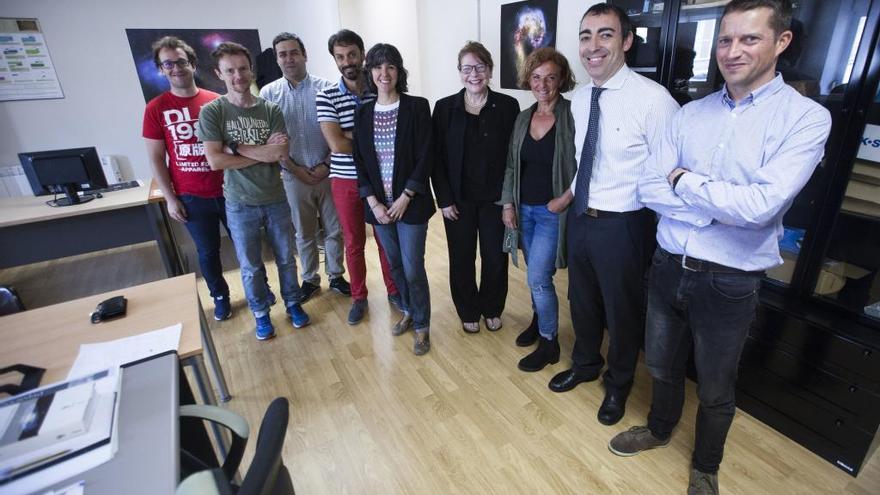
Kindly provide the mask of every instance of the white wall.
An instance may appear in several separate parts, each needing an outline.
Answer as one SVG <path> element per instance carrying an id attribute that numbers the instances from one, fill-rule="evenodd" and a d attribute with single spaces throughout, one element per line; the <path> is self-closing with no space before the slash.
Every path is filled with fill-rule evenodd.
<path id="1" fill-rule="evenodd" d="M 251 2 L 226 0 L 196 1 L 155 0 L 135 2 L 116 0 L 67 1 L 37 0 L 3 0 L 0 17 L 33 17 L 39 19 L 65 95 L 65 99 L 0 102 L 0 166 L 16 165 L 18 152 L 96 145 L 99 153 L 117 156 L 126 178 L 148 178 L 150 174 L 143 142 L 140 136 L 144 102 L 125 32 L 125 28 L 211 28 L 258 29 L 263 48 L 268 47 L 276 33 L 283 31 L 296 31 L 303 39 L 310 54 L 309 67 L 313 73 L 334 78 L 339 74 L 326 48 L 326 40 L 339 26 L 338 4 L 334 2 L 298 0 L 262 0 L 257 8 Z"/>
<path id="2" fill-rule="evenodd" d="M 66 97 L 62 99 L 0 103 L 0 166 L 16 165 L 18 152 L 95 145 L 100 153 L 117 157 L 126 178 L 149 178 L 150 172 L 140 132 L 144 103 L 124 29 L 129 28 L 223 28 L 258 29 L 263 49 L 269 46 L 273 37 L 280 31 L 293 31 L 302 36 L 309 54 L 309 72 L 335 80 L 339 73 L 326 49 L 327 38 L 342 26 L 355 30 L 364 38 L 367 48 L 380 41 L 397 45 L 410 72 L 410 93 L 427 97 L 432 102 L 461 89 L 455 64 L 458 51 L 466 40 L 480 40 L 500 60 L 500 7 L 506 0 L 336 0 L 262 0 L 257 7 L 248 2 L 227 0 L 200 1 L 153 0 L 137 2 L 106 0 L 63 2 L 48 0 L 3 0 L 2 17 L 38 17 Z M 580 16 L 594 1 L 559 0 L 557 48 L 568 57 L 579 83 L 588 80 L 577 54 L 577 33 Z M 528 91 L 501 90 L 517 98 L 523 108 L 535 100 Z"/>

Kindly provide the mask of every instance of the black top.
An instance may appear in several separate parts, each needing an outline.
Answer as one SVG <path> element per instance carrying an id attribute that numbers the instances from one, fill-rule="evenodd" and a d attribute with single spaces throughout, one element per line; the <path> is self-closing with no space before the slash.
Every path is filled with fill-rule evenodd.
<path id="1" fill-rule="evenodd" d="M 415 193 L 400 221 L 407 224 L 426 224 L 435 210 L 434 201 L 430 183 L 433 161 L 432 144 L 432 124 L 429 104 L 425 98 L 405 94 L 400 94 L 400 102 L 395 139 L 394 171 L 392 182 L 393 197 L 398 198 L 406 188 Z M 353 158 L 358 177 L 359 194 L 362 199 L 372 195 L 381 201 L 385 194 L 374 142 L 374 116 L 376 99 L 363 104 L 356 110 L 352 144 Z M 365 221 L 373 225 L 378 223 L 371 209 L 365 205 Z"/>
<path id="2" fill-rule="evenodd" d="M 462 177 L 461 176 L 462 193 L 463 199 L 470 201 L 493 201 L 498 199 L 494 183 L 492 189 L 487 189 L 488 167 L 486 160 L 486 147 L 487 133 L 483 128 L 486 120 L 480 116 L 466 113 L 466 119 Z"/>
<path id="3" fill-rule="evenodd" d="M 555 124 L 541 139 L 536 142 L 528 131 L 523 141 L 520 157 L 521 163 L 521 193 L 520 202 L 527 205 L 543 205 L 553 199 L 552 173 L 556 128 Z"/>
<path id="4" fill-rule="evenodd" d="M 467 123 L 469 114 L 465 111 L 464 96 L 465 89 L 438 101 L 434 108 L 433 123 L 435 154 L 435 163 L 432 181 L 437 198 L 438 207 L 447 207 L 467 199 L 471 200 L 466 191 L 469 170 L 474 162 L 465 157 L 468 137 Z M 509 141 L 516 118 L 519 112 L 519 103 L 513 98 L 489 89 L 486 104 L 479 113 L 480 150 L 483 155 L 483 166 L 477 170 L 485 171 L 480 183 L 484 185 L 481 191 L 489 201 L 495 201 L 500 198 L 504 177 Z M 473 182 L 478 182 L 477 178 L 473 176 Z"/>

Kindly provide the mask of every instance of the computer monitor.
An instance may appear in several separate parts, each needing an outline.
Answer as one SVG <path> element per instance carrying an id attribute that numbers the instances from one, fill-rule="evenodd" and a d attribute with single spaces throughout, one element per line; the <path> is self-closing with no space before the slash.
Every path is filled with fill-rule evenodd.
<path id="1" fill-rule="evenodd" d="M 66 197 L 47 202 L 52 206 L 66 206 L 91 201 L 95 196 L 90 194 L 78 195 L 77 191 L 88 189 L 97 189 L 107 187 L 107 182 L 95 147 L 82 148 L 23 153 L 18 154 L 20 161 L 35 196 L 63 193 Z"/>

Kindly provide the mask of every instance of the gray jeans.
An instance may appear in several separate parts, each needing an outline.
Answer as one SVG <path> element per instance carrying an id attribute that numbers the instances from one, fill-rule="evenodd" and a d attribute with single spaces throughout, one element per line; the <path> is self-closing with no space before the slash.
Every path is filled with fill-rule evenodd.
<path id="1" fill-rule="evenodd" d="M 329 280 L 340 277 L 344 274 L 343 256 L 344 250 L 342 232 L 331 193 L 330 182 L 328 178 L 316 185 L 309 185 L 297 179 L 291 173 L 284 171 L 282 175 L 284 187 L 292 215 L 292 221 L 296 231 L 296 243 L 301 265 L 301 279 L 316 284 L 320 282 L 318 244 L 318 233 L 322 226 L 325 254 L 325 272 Z"/>

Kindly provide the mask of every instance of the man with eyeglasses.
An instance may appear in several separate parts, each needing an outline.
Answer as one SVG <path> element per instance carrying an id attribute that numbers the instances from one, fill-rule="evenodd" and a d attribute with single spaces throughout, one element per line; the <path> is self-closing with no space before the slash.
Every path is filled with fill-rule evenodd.
<path id="1" fill-rule="evenodd" d="M 153 174 L 164 196 L 170 217 L 184 225 L 192 238 L 198 253 L 200 268 L 214 302 L 214 318 L 219 321 L 231 317 L 229 287 L 223 276 L 220 252 L 220 226 L 227 227 L 223 191 L 223 171 L 211 169 L 206 159 L 204 149 L 196 134 L 201 108 L 218 97 L 217 93 L 196 87 L 194 78 L 197 62 L 196 53 L 187 43 L 173 36 L 166 36 L 156 41 L 152 47 L 154 63 L 170 84 L 170 89 L 150 101 L 144 112 L 142 135 L 145 141 Z"/>
<path id="2" fill-rule="evenodd" d="M 290 143 L 286 167 L 282 169 L 282 178 L 296 231 L 297 250 L 300 255 L 303 303 L 320 289 L 318 240 L 319 232 L 323 234 L 326 273 L 330 289 L 347 296 L 351 294 L 350 286 L 344 277 L 342 233 L 330 189 L 329 174 L 330 151 L 321 132 L 316 113 L 316 94 L 333 83 L 307 72 L 307 52 L 300 37 L 283 31 L 273 39 L 273 49 L 283 76 L 262 88 L 260 96 L 279 106 L 283 114 Z"/>
<path id="3" fill-rule="evenodd" d="M 300 328 L 309 324 L 310 318 L 300 305 L 302 293 L 297 276 L 291 215 L 280 176 L 279 163 L 286 164 L 289 148 L 283 115 L 276 105 L 252 94 L 250 88 L 254 78 L 250 53 L 243 45 L 224 41 L 211 53 L 216 65 L 215 73 L 226 85 L 227 93 L 204 107 L 200 115 L 198 133 L 204 143 L 206 157 L 212 169 L 225 171 L 224 186 L 227 220 L 241 270 L 242 282 L 249 306 L 256 320 L 256 339 L 265 340 L 276 336 L 269 314 L 271 298 L 262 261 L 262 238 L 264 229 L 273 251 L 279 279 L 281 294 L 293 327 Z"/>
<path id="4" fill-rule="evenodd" d="M 567 234 L 570 308 L 576 339 L 572 353 L 572 368 L 555 375 L 548 386 L 555 392 L 569 391 L 580 383 L 597 379 L 605 363 L 601 351 L 604 329 L 608 332 L 607 366 L 603 378 L 605 395 L 596 417 L 601 424 L 613 425 L 623 417 L 644 335 L 645 278 L 655 244 L 655 215 L 639 201 L 637 193 L 638 180 L 648 162 L 657 151 L 664 130 L 679 107 L 665 88 L 630 69 L 625 62 L 626 53 L 632 45 L 634 36 L 631 22 L 626 13 L 617 6 L 602 3 L 591 6 L 582 17 L 579 30 L 579 56 L 592 81 L 576 90 L 571 101 L 576 128 L 575 139 L 578 170 L 570 189 L 571 209 L 568 214 Z"/>

